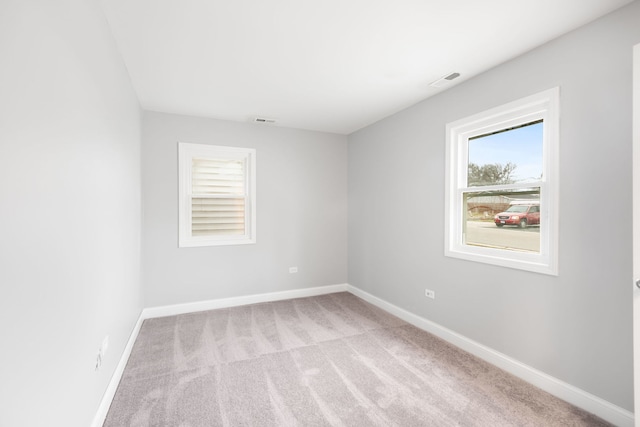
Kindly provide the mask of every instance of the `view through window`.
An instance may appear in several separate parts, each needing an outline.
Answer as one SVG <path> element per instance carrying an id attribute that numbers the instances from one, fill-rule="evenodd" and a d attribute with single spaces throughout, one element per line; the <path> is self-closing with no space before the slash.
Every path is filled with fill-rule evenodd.
<path id="1" fill-rule="evenodd" d="M 518 251 L 539 253 L 541 220 L 540 213 L 540 184 L 543 179 L 543 141 L 544 121 L 539 120 L 488 134 L 476 136 L 468 139 L 467 188 L 462 193 L 465 216 L 463 234 L 464 244 Z"/>

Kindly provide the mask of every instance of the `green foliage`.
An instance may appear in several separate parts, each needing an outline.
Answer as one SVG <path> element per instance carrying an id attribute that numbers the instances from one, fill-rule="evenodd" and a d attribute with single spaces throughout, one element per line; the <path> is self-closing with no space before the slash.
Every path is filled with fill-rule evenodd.
<path id="1" fill-rule="evenodd" d="M 468 168 L 468 186 L 480 186 L 491 185 L 510 184 L 514 182 L 512 175 L 517 166 L 516 164 L 509 162 L 504 165 L 497 163 L 491 164 L 487 164 L 480 166 L 474 163 L 469 163 Z"/>

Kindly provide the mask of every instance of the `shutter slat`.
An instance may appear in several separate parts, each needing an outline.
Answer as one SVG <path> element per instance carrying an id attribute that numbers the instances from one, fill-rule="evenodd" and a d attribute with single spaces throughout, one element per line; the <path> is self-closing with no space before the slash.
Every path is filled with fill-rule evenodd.
<path id="1" fill-rule="evenodd" d="M 194 221 L 196 220 L 203 221 L 208 219 L 212 220 L 229 219 L 240 220 L 244 221 L 244 213 L 236 211 L 217 211 L 213 212 L 199 211 L 194 213 L 192 217 Z"/>
<path id="2" fill-rule="evenodd" d="M 245 202 L 244 198 L 219 198 L 218 197 L 192 197 L 192 210 L 191 227 L 193 236 L 238 235 L 243 235 L 245 232 Z"/>
<path id="3" fill-rule="evenodd" d="M 194 220 L 192 224 L 199 227 L 202 226 L 211 225 L 213 226 L 217 224 L 234 224 L 242 226 L 244 223 L 243 219 L 238 220 L 238 218 L 218 218 L 216 219 L 200 219 Z"/>
<path id="4" fill-rule="evenodd" d="M 211 194 L 222 195 L 226 194 L 229 195 L 243 195 L 243 188 L 219 187 L 193 187 L 194 194 L 203 195 Z"/>
<path id="5" fill-rule="evenodd" d="M 232 194 L 243 195 L 245 191 L 245 166 L 244 161 L 240 160 L 222 159 L 204 159 L 194 158 L 192 161 L 192 193 L 205 195 L 228 194 Z"/>
<path id="6" fill-rule="evenodd" d="M 193 205 L 199 204 L 204 205 L 215 205 L 219 206 L 230 205 L 240 205 L 244 206 L 244 198 L 232 197 L 223 197 L 226 195 L 213 196 L 203 197 L 199 195 L 194 195 L 192 201 L 193 199 Z"/>
<path id="7" fill-rule="evenodd" d="M 194 225 L 193 230 L 196 231 L 205 231 L 226 230 L 239 230 L 244 231 L 244 224 L 216 224 L 214 225 L 200 224 L 198 225 Z"/>
<path id="8" fill-rule="evenodd" d="M 197 177 L 194 181 L 193 185 L 201 186 L 216 185 L 224 185 L 243 186 L 245 182 L 241 179 L 226 179 L 218 177 Z"/>
<path id="9" fill-rule="evenodd" d="M 203 168 L 194 166 L 193 169 L 199 176 L 225 176 L 230 178 L 228 179 L 235 179 L 242 178 L 243 174 L 243 169 L 219 168 Z"/>
<path id="10" fill-rule="evenodd" d="M 224 159 L 202 158 L 193 158 L 193 164 L 198 165 L 198 167 L 212 168 L 221 167 L 231 169 L 234 167 L 237 169 L 241 168 L 242 164 L 242 160 L 236 159 Z"/>

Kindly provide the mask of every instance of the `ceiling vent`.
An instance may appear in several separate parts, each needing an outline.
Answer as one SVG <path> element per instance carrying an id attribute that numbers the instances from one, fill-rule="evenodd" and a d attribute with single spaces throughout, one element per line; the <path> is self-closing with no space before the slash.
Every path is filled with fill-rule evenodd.
<path id="1" fill-rule="evenodd" d="M 454 80 L 459 77 L 460 77 L 460 73 L 454 72 L 448 74 L 429 84 L 430 86 L 438 88 L 443 87 L 449 84 Z"/>
<path id="2" fill-rule="evenodd" d="M 253 120 L 254 123 L 263 124 L 275 124 L 276 122 L 276 120 L 271 118 L 259 117 L 255 117 Z"/>

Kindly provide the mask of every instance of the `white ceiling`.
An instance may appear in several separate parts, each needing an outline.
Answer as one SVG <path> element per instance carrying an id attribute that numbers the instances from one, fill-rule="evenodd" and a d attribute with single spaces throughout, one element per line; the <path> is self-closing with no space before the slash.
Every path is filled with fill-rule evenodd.
<path id="1" fill-rule="evenodd" d="M 298 0 L 101 0 L 143 109 L 240 121 L 250 120 L 256 116 L 275 118 L 280 126 L 348 134 L 443 90 L 430 87 L 429 83 L 451 72 L 460 72 L 457 84 L 628 3 L 633 0 L 324 0 L 320 1 Z"/>

